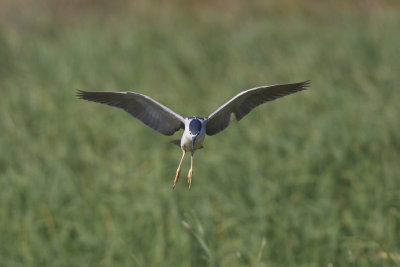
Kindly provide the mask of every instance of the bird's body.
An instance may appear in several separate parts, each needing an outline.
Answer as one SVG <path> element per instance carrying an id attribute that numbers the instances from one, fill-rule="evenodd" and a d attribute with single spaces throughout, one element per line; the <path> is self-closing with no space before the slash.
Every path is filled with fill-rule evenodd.
<path id="1" fill-rule="evenodd" d="M 90 92 L 79 90 L 77 94 L 79 98 L 109 105 L 123 109 L 153 129 L 165 135 L 171 135 L 180 129 L 184 129 L 181 139 L 173 141 L 173 143 L 179 145 L 183 153 L 176 174 L 174 181 L 174 188 L 179 178 L 182 162 L 187 151 L 191 151 L 191 166 L 188 175 L 189 190 L 191 186 L 193 167 L 193 155 L 196 150 L 202 148 L 203 143 L 206 135 L 215 135 L 229 126 L 229 125 L 234 114 L 238 122 L 254 108 L 259 105 L 277 98 L 303 90 L 309 86 L 309 81 L 300 83 L 272 85 L 258 87 L 246 90 L 238 94 L 207 117 L 184 117 L 180 115 L 149 97 L 135 92 Z"/>
<path id="2" fill-rule="evenodd" d="M 205 138 L 206 132 L 206 126 L 204 123 L 204 118 L 192 117 L 190 117 L 185 119 L 185 128 L 181 139 L 180 146 L 181 148 L 186 150 L 189 151 L 194 151 L 200 148 L 201 148 Z M 193 143 L 192 140 L 193 142 L 193 137 L 196 137 Z"/>

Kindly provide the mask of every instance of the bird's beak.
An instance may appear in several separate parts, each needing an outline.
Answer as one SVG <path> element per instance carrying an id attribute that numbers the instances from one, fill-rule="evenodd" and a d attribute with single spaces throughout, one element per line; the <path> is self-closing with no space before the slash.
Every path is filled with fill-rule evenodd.
<path id="1" fill-rule="evenodd" d="M 194 145 L 197 137 L 199 135 L 196 135 L 192 137 L 192 151 L 194 149 Z"/>

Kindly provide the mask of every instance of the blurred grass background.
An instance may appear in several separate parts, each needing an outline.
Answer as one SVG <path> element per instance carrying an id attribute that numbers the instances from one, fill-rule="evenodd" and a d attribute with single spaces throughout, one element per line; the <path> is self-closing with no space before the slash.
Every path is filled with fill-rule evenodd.
<path id="1" fill-rule="evenodd" d="M 400 122 L 399 118 L 400 28 L 400 4 L 395 1 L 201 1 L 19 1 L 0 1 L 0 266 L 400 266 Z M 150 96 L 183 115 L 206 116 L 241 90 L 265 84 L 297 82 L 309 79 L 313 82 L 310 89 L 258 108 L 238 124 L 234 122 L 227 130 L 205 141 L 205 149 L 196 152 L 192 190 L 188 192 L 185 175 L 189 167 L 189 159 L 184 162 L 181 181 L 173 191 L 172 183 L 181 152 L 164 137 L 120 110 L 78 100 L 74 89 L 95 90 L 136 91 Z"/>

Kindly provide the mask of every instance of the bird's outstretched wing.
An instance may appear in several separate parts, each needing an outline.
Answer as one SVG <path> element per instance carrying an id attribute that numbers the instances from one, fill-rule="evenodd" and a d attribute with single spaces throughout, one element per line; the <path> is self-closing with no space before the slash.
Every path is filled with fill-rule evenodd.
<path id="1" fill-rule="evenodd" d="M 258 87 L 246 90 L 238 94 L 219 108 L 208 117 L 206 123 L 206 133 L 209 135 L 215 135 L 230 125 L 233 113 L 238 121 L 239 121 L 253 109 L 259 105 L 269 101 L 300 91 L 305 90 L 310 84 L 309 80 L 304 82 L 289 84 L 282 84 Z"/>
<path id="2" fill-rule="evenodd" d="M 178 130 L 184 127 L 184 118 L 170 109 L 147 96 L 134 92 L 91 92 L 78 90 L 76 95 L 80 98 L 86 100 L 105 104 L 123 109 L 153 129 L 165 135 L 173 135 Z"/>

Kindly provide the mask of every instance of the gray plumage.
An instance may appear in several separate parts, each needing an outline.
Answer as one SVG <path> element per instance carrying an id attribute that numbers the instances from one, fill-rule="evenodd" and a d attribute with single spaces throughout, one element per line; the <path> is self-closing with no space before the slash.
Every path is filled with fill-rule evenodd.
<path id="1" fill-rule="evenodd" d="M 80 90 L 77 91 L 77 96 L 82 99 L 105 104 L 123 109 L 142 122 L 157 131 L 165 135 L 171 135 L 180 129 L 184 129 L 184 132 L 180 140 L 175 140 L 171 142 L 181 147 L 183 153 L 176 174 L 174 181 L 174 188 L 179 178 L 183 159 L 187 151 L 191 151 L 191 166 L 188 175 L 189 190 L 191 186 L 193 169 L 193 157 L 194 151 L 201 148 L 206 134 L 209 135 L 215 135 L 229 126 L 233 115 L 239 121 L 256 107 L 266 102 L 300 91 L 305 90 L 309 85 L 309 81 L 299 83 L 271 85 L 249 89 L 238 94 L 221 106 L 207 117 L 203 118 L 199 117 L 184 117 L 180 115 L 149 97 L 135 92 L 91 92 Z"/>
<path id="2" fill-rule="evenodd" d="M 153 129 L 165 135 L 172 135 L 177 131 L 184 128 L 184 117 L 176 113 L 167 107 L 147 96 L 134 92 L 91 92 L 78 90 L 77 96 L 82 99 L 105 104 L 123 109 Z M 228 127 L 234 113 L 236 120 L 239 121 L 253 109 L 259 105 L 296 92 L 306 89 L 309 85 L 309 81 L 299 83 L 283 84 L 257 87 L 241 92 L 224 104 L 211 114 L 205 118 L 206 130 L 207 135 L 214 135 Z"/>
<path id="3" fill-rule="evenodd" d="M 80 90 L 78 90 L 77 95 L 79 98 L 87 100 L 105 104 L 123 109 L 153 129 L 165 135 L 173 135 L 175 132 L 184 127 L 184 118 L 170 109 L 159 103 L 150 97 L 134 92 L 91 92 Z"/>
<path id="4" fill-rule="evenodd" d="M 228 127 L 234 114 L 237 121 L 239 121 L 253 109 L 259 105 L 296 92 L 306 89 L 309 85 L 309 81 L 305 81 L 305 82 L 289 84 L 282 84 L 258 87 L 246 90 L 238 94 L 230 100 L 220 107 L 207 118 L 206 131 L 207 135 L 213 135 L 218 133 Z"/>

